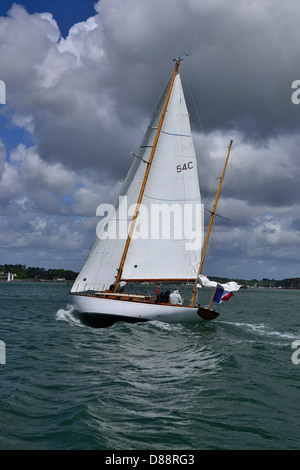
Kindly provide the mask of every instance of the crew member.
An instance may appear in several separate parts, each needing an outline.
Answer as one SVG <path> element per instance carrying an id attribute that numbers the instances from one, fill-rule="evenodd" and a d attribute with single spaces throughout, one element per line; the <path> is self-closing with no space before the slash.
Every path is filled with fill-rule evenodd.
<path id="1" fill-rule="evenodd" d="M 180 291 L 179 289 L 175 289 L 170 295 L 169 300 L 171 304 L 176 305 L 182 305 L 183 301 L 181 295 L 180 296 Z"/>

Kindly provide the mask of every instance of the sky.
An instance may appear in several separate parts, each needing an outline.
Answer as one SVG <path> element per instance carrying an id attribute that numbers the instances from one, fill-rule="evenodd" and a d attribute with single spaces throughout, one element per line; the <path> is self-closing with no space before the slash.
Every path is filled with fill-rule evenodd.
<path id="1" fill-rule="evenodd" d="M 205 275 L 247 279 L 300 277 L 300 192 L 299 188 L 300 106 L 292 96 L 298 90 L 292 87 L 293 82 L 300 79 L 300 31 L 299 27 L 300 5 L 297 0 L 240 0 L 163 0 L 43 0 L 25 0 L 21 3 L 0 0 L 0 78 L 6 85 L 5 103 L 0 104 L 0 264 L 24 264 L 31 266 L 80 270 L 96 238 L 96 210 L 99 204 L 113 202 L 146 129 L 154 106 L 173 70 L 173 59 L 182 56 L 180 70 L 189 110 L 198 162 L 201 196 L 206 209 L 212 208 L 229 142 L 234 140 L 217 211 L 223 218 L 217 217 Z"/>

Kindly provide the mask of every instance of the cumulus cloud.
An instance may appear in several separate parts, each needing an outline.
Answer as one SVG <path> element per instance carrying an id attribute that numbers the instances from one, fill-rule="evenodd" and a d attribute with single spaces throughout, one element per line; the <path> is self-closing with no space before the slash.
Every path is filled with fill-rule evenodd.
<path id="1" fill-rule="evenodd" d="M 14 146 L 6 144 L 5 132 L 0 133 L 0 182 L 2 258 L 9 262 L 14 251 L 18 257 L 14 261 L 29 264 L 32 257 L 47 267 L 55 259 L 67 268 L 80 269 L 80 264 L 91 246 L 96 226 L 95 214 L 98 204 L 112 202 L 131 162 L 131 154 L 139 144 L 155 103 L 171 72 L 173 58 L 188 53 L 181 67 L 199 160 L 199 179 L 205 205 L 211 208 L 222 166 L 230 139 L 234 140 L 230 167 L 227 172 L 218 211 L 226 217 L 230 208 L 229 254 L 237 261 L 234 274 L 249 277 L 272 275 L 278 259 L 278 277 L 297 275 L 293 255 L 299 242 L 299 171 L 298 158 L 299 138 L 298 126 L 300 109 L 291 102 L 291 83 L 298 78 L 299 42 L 298 14 L 300 7 L 296 0 L 292 0 L 287 4 L 274 0 L 244 2 L 214 0 L 209 2 L 170 0 L 139 1 L 101 0 L 95 4 L 95 14 L 86 20 L 73 25 L 66 37 L 61 37 L 57 23 L 51 12 L 29 14 L 23 5 L 13 5 L 6 17 L 0 17 L 0 49 L 1 79 L 6 82 L 7 103 L 0 108 L 7 132 L 21 131 L 30 137 L 31 144 L 19 138 Z M 219 219 L 215 237 L 221 243 L 229 227 L 226 219 Z M 214 273 L 230 275 L 227 271 L 227 261 L 223 255 L 223 264 L 214 267 Z M 76 251 L 80 252 L 81 260 L 76 260 Z"/>

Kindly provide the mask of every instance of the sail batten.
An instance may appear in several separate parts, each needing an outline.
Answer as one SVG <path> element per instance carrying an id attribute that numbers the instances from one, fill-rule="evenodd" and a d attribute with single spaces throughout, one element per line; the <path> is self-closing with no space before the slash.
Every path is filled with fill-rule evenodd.
<path id="1" fill-rule="evenodd" d="M 164 131 L 160 131 L 164 134 L 173 136 L 182 137 L 186 137 L 190 138 L 193 136 L 186 134 L 177 134 L 169 132 Z"/>

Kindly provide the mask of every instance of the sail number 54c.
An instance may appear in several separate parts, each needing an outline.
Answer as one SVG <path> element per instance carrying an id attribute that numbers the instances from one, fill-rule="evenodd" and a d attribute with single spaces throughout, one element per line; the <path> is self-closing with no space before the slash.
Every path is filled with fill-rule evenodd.
<path id="1" fill-rule="evenodd" d="M 178 173 L 185 170 L 192 169 L 193 167 L 193 162 L 187 162 L 189 163 L 185 163 L 182 165 L 177 165 L 177 167 L 176 168 Z"/>

